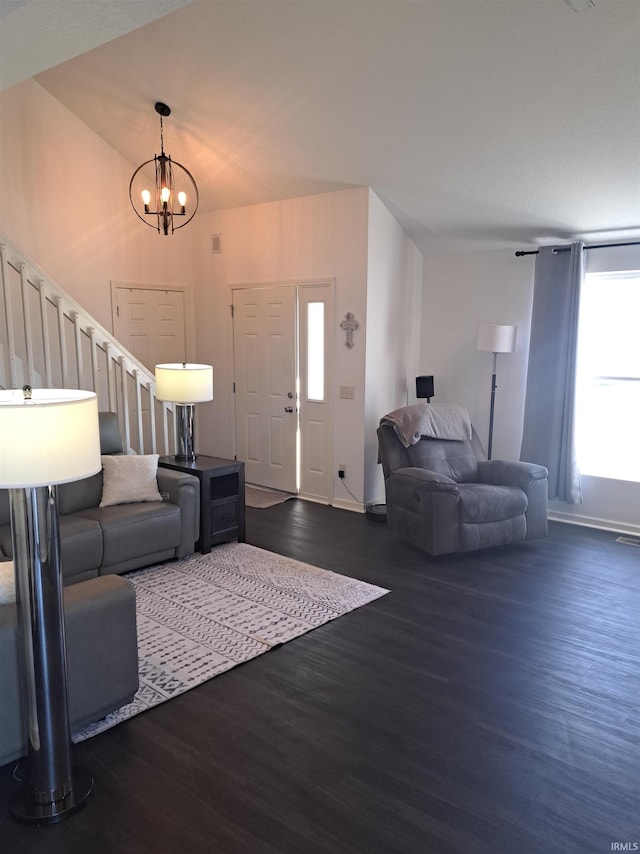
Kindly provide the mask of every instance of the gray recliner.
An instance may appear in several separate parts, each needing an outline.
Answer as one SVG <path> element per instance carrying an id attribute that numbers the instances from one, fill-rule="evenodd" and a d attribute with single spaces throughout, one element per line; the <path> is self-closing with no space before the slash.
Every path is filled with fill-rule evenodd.
<path id="1" fill-rule="evenodd" d="M 394 532 L 433 556 L 522 542 L 547 535 L 547 469 L 540 465 L 508 460 L 487 460 L 477 435 L 472 428 L 471 439 L 457 440 L 421 437 L 406 448 L 393 425 L 382 419 L 377 431 L 380 458 L 385 478 L 387 523 Z"/>

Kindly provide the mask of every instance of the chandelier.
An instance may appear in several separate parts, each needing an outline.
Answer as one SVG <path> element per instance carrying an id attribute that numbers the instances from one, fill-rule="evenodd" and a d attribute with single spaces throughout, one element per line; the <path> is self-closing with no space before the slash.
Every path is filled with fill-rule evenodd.
<path id="1" fill-rule="evenodd" d="M 132 175 L 129 187 L 129 196 L 134 212 L 147 225 L 166 235 L 188 224 L 196 213 L 199 197 L 197 186 L 193 177 L 187 169 L 164 152 L 163 127 L 163 117 L 168 117 L 171 113 L 170 107 L 161 102 L 157 102 L 154 107 L 160 118 L 160 131 L 161 153 L 140 165 Z M 155 170 L 155 188 L 149 191 L 148 186 L 153 177 L 152 163 Z M 185 217 L 184 223 L 176 224 L 175 217 Z"/>

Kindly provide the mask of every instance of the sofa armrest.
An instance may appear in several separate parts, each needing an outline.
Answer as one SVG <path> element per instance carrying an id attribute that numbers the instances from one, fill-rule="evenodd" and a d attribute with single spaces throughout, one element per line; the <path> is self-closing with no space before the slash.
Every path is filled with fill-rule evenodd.
<path id="1" fill-rule="evenodd" d="M 433 556 L 459 550 L 459 528 L 458 515 L 459 493 L 458 485 L 453 479 L 429 470 L 413 467 L 407 467 L 395 470 L 386 481 L 387 521 L 389 527 Z"/>
<path id="2" fill-rule="evenodd" d="M 548 470 L 543 466 L 527 462 L 504 460 L 493 460 L 478 462 L 478 474 L 482 483 L 511 486 L 517 486 L 525 492 L 528 502 L 525 514 L 527 528 L 526 535 L 527 540 L 543 537 L 547 536 L 548 522 Z"/>
<path id="3" fill-rule="evenodd" d="M 547 479 L 548 471 L 545 467 L 534 463 L 510 460 L 491 460 L 478 462 L 478 474 L 480 482 L 488 484 L 511 486 L 518 486 L 526 492 L 534 482 Z"/>
<path id="4" fill-rule="evenodd" d="M 176 551 L 176 557 L 184 557 L 193 553 L 196 541 L 200 538 L 200 482 L 196 476 L 170 469 L 158 467 L 157 476 L 158 488 L 164 500 L 179 506 L 181 511 L 181 539 Z"/>
<path id="5" fill-rule="evenodd" d="M 406 467 L 395 470 L 389 479 L 397 477 L 406 478 L 406 484 L 413 487 L 429 489 L 439 492 L 453 492 L 457 493 L 458 489 L 456 481 L 446 476 L 430 470 L 417 467 Z"/>

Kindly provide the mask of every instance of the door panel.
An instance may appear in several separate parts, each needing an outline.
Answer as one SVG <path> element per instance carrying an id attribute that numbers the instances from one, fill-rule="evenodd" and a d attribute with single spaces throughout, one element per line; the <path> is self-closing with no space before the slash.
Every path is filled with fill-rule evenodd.
<path id="1" fill-rule="evenodd" d="M 138 288 L 120 286 L 116 287 L 116 315 L 114 327 L 115 335 L 122 344 L 141 362 L 150 370 L 154 370 L 156 364 L 164 363 L 181 362 L 186 359 L 185 318 L 184 292 L 180 290 L 162 290 L 154 288 Z"/>

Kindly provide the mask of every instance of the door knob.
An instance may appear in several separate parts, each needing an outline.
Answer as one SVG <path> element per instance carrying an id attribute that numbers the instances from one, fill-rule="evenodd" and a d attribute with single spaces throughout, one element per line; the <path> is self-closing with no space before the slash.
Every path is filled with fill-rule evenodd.
<path id="1" fill-rule="evenodd" d="M 292 413 L 293 411 L 293 407 L 291 406 L 286 406 L 284 409 L 285 412 Z"/>

